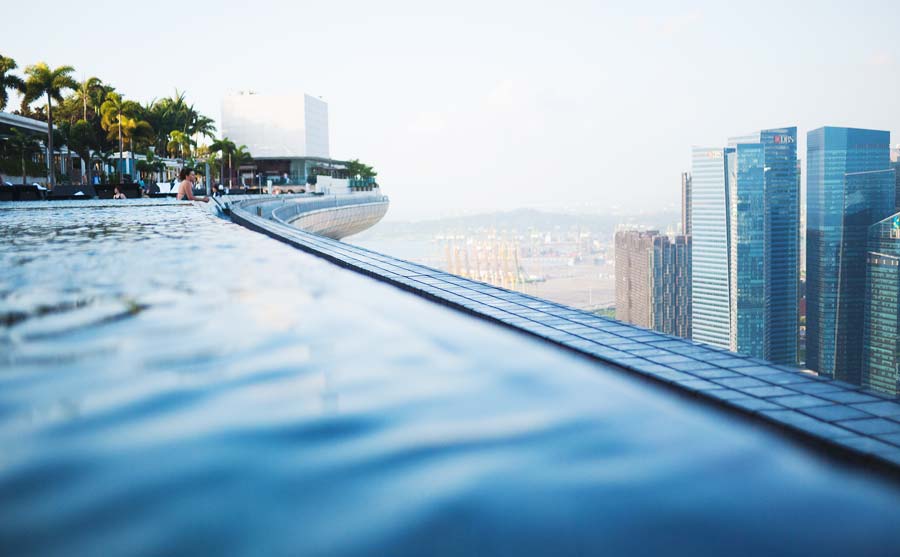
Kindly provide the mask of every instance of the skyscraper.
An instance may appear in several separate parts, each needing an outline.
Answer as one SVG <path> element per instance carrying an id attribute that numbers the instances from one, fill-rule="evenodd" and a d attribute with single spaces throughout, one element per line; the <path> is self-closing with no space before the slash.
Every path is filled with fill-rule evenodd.
<path id="1" fill-rule="evenodd" d="M 691 333 L 691 237 L 680 235 L 670 238 L 655 231 L 619 230 L 615 236 L 616 284 L 616 319 L 669 334 L 689 338 Z"/>
<path id="2" fill-rule="evenodd" d="M 731 212 L 729 206 L 730 195 L 728 178 L 726 170 L 726 156 L 735 150 L 727 148 L 694 146 L 692 150 L 691 199 L 692 260 L 691 267 L 691 315 L 692 339 L 729 350 L 731 345 L 730 292 L 730 278 L 729 265 Z"/>
<path id="3" fill-rule="evenodd" d="M 664 235 L 653 237 L 651 268 L 651 321 L 653 329 L 664 333 L 691 339 L 691 236 L 679 235 L 670 238 Z"/>
<path id="4" fill-rule="evenodd" d="M 900 311 L 900 212 L 872 225 L 869 229 L 866 269 L 866 286 L 861 384 L 870 389 L 896 396 L 900 393 Z"/>
<path id="5" fill-rule="evenodd" d="M 892 215 L 895 201 L 895 176 L 889 160 L 889 132 L 851 128 L 825 127 L 808 132 L 807 144 L 807 349 L 806 366 L 824 375 L 859 384 L 861 380 L 865 309 L 867 237 L 869 226 Z"/>
<path id="6" fill-rule="evenodd" d="M 647 328 L 652 328 L 651 311 L 651 254 L 654 238 L 658 235 L 658 231 L 620 230 L 615 233 L 616 315 L 616 319 Z"/>
<path id="7" fill-rule="evenodd" d="M 693 316 L 692 327 L 694 339 L 779 363 L 796 364 L 799 327 L 799 263 L 800 201 L 796 151 L 796 127 L 765 130 L 730 139 L 727 149 L 694 148 L 692 200 L 693 262 L 692 276 Z"/>
<path id="8" fill-rule="evenodd" d="M 682 230 L 683 235 L 691 235 L 691 194 L 692 182 L 691 173 L 685 172 L 681 174 L 682 190 L 682 201 L 681 206 L 682 212 L 681 216 Z"/>

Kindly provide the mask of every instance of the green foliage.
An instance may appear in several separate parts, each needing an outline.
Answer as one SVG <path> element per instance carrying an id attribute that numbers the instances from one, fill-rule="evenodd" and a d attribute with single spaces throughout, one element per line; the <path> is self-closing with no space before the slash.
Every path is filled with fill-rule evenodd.
<path id="1" fill-rule="evenodd" d="M 354 178 L 362 179 L 375 178 L 377 174 L 373 167 L 360 162 L 358 159 L 353 159 L 347 163 L 347 169 L 350 176 Z"/>
<path id="2" fill-rule="evenodd" d="M 7 156 L 2 164 L 2 172 L 7 175 L 21 176 L 23 183 L 26 176 L 44 176 L 46 172 L 46 166 L 32 162 L 34 155 L 40 152 L 40 145 L 35 136 L 29 133 L 25 133 L 18 129 L 12 129 L 11 134 L 3 139 L 3 150 Z"/>
<path id="3" fill-rule="evenodd" d="M 86 160 L 91 150 L 95 152 L 94 160 L 100 160 L 113 151 L 124 151 L 127 145 L 133 151 L 149 149 L 161 154 L 170 152 L 182 158 L 196 156 L 211 164 L 220 164 L 224 174 L 225 152 L 221 161 L 210 150 L 201 154 L 196 151 L 198 136 L 213 139 L 216 129 L 213 119 L 200 113 L 188 102 L 184 91 L 175 90 L 174 95 L 156 100 L 144 105 L 127 99 L 112 86 L 93 76 L 79 83 L 70 76 L 74 71 L 69 65 L 51 69 L 45 62 L 26 67 L 24 80 L 13 73 L 17 66 L 14 60 L 0 56 L 0 110 L 6 106 L 11 91 L 22 91 L 23 102 L 17 114 L 55 124 L 57 131 L 47 142 L 50 146 L 66 144 Z M 90 144 L 86 151 L 79 152 L 72 141 Z M 73 140 L 72 132 L 78 122 L 85 122 L 78 128 L 79 139 Z M 73 91 L 64 97 L 65 90 Z"/>
<path id="4" fill-rule="evenodd" d="M 70 66 L 60 66 L 52 70 L 44 61 L 34 65 L 28 66 L 25 71 L 27 78 L 25 82 L 25 89 L 22 102 L 22 106 L 27 106 L 35 102 L 42 97 L 46 97 L 47 120 L 48 124 L 48 153 L 54 152 L 53 131 L 53 120 L 52 105 L 53 101 L 63 102 L 62 92 L 67 89 L 74 89 L 79 85 L 71 76 L 75 69 Z M 51 187 L 55 184 L 55 179 L 53 165 L 51 165 L 49 176 Z"/>
<path id="5" fill-rule="evenodd" d="M 17 68 L 16 62 L 12 59 L 0 55 L 0 110 L 4 110 L 9 101 L 8 88 L 20 92 L 25 92 L 25 82 L 19 77 L 10 73 Z"/>
<path id="6" fill-rule="evenodd" d="M 70 126 L 68 136 L 68 146 L 74 151 L 86 162 L 88 183 L 91 182 L 93 165 L 87 162 L 91 160 L 91 151 L 99 147 L 94 129 L 88 121 L 81 119 Z"/>

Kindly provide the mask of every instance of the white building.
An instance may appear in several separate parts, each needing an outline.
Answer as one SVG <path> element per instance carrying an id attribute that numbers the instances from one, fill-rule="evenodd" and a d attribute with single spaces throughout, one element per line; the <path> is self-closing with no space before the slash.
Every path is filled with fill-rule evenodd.
<path id="1" fill-rule="evenodd" d="M 222 134 L 237 144 L 246 146 L 255 159 L 277 159 L 313 157 L 326 159 L 330 157 L 328 120 L 328 106 L 326 102 L 307 94 L 299 95 L 264 95 L 251 93 L 226 96 L 222 105 Z"/>

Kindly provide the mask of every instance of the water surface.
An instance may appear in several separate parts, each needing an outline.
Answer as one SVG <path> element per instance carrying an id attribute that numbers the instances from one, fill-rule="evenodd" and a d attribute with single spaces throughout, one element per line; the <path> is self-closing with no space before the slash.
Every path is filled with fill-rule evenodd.
<path id="1" fill-rule="evenodd" d="M 46 203 L 0 206 L 0 507 L 0 555 L 164 555 L 187 554 L 344 555 L 895 555 L 900 543 L 900 490 L 874 474 L 830 461 L 745 420 L 711 409 L 521 335 L 455 312 L 345 270 L 214 217 L 201 208 L 161 203 Z"/>

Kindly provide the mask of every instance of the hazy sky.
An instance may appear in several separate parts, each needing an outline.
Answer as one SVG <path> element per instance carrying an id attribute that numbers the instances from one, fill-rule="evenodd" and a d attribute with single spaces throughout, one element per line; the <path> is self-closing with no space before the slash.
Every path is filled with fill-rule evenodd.
<path id="1" fill-rule="evenodd" d="M 691 144 L 724 144 L 726 137 L 765 127 L 798 125 L 804 156 L 806 131 L 822 125 L 848 125 L 893 130 L 895 143 L 900 142 L 900 9 L 895 1 L 725 2 L 449 2 L 244 2 L 157 1 L 137 5 L 121 1 L 11 2 L 0 8 L 0 52 L 24 66 L 38 61 L 75 66 L 79 78 L 97 75 L 134 99 L 147 101 L 182 88 L 201 111 L 219 118 L 222 95 L 247 88 L 262 93 L 308 92 L 329 102 L 332 157 L 361 159 L 375 166 L 385 192 L 392 196 L 392 218 L 431 217 L 452 212 L 529 207 L 638 210 L 672 207 L 678 203 L 681 171 L 689 168 Z"/>

